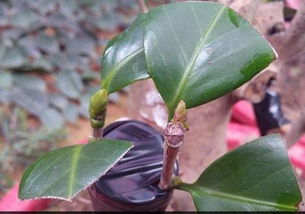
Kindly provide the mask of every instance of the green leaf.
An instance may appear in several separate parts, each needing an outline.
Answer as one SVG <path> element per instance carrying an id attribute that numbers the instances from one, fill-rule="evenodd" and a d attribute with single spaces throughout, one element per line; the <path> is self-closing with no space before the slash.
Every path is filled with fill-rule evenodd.
<path id="1" fill-rule="evenodd" d="M 33 24 L 36 22 L 37 22 L 38 16 L 36 13 L 29 9 L 23 8 L 23 9 L 17 12 L 13 17 L 12 22 L 15 27 L 28 28 Z"/>
<path id="2" fill-rule="evenodd" d="M 45 127 L 49 130 L 51 130 L 63 128 L 64 124 L 64 122 L 63 115 L 58 111 L 52 108 L 46 107 L 43 112 L 41 112 L 38 116 L 42 123 L 44 127 Z"/>
<path id="3" fill-rule="evenodd" d="M 198 211 L 290 211 L 297 210 L 297 206 L 301 199 L 301 194 L 292 168 L 288 158 L 286 149 L 279 135 L 269 135 L 258 139 L 242 146 L 218 159 L 213 163 L 204 171 L 196 182 L 192 184 L 182 184 L 177 188 L 190 192 L 192 196 Z"/>
<path id="4" fill-rule="evenodd" d="M 13 82 L 13 78 L 11 73 L 7 71 L 0 71 L 0 89 L 8 89 L 12 86 Z"/>
<path id="5" fill-rule="evenodd" d="M 48 72 L 52 71 L 53 68 L 51 62 L 46 59 L 47 58 L 41 57 L 37 59 L 33 62 L 32 66 L 34 69 L 35 70 L 40 69 L 44 71 Z"/>
<path id="6" fill-rule="evenodd" d="M 19 191 L 19 199 L 42 198 L 57 198 L 66 200 L 70 200 L 83 189 L 87 187 L 103 175 L 132 147 L 131 143 L 125 141 L 104 139 L 106 140 L 95 141 L 85 145 L 78 145 L 57 149 L 42 156 L 34 163 L 27 168 L 21 180 Z"/>
<path id="7" fill-rule="evenodd" d="M 58 42 L 54 36 L 50 36 L 42 33 L 39 35 L 38 35 L 36 40 L 35 43 L 38 48 L 49 54 L 55 54 L 59 52 L 59 46 Z"/>
<path id="8" fill-rule="evenodd" d="M 110 93 L 115 92 L 128 85 L 129 84 L 142 79 L 148 78 L 146 63 L 144 52 L 143 43 L 143 35 L 144 37 L 143 27 L 145 23 L 145 19 L 146 15 L 142 14 L 138 18 L 133 25 L 121 34 L 110 41 L 107 46 L 104 53 L 102 60 L 102 87 Z"/>
<path id="9" fill-rule="evenodd" d="M 20 67 L 24 65 L 27 61 L 26 57 L 23 54 L 20 49 L 14 48 L 10 48 L 8 49 L 7 49 L 4 55 L 3 55 L 1 60 L 0 65 L 7 68 L 11 68 Z"/>
<path id="10" fill-rule="evenodd" d="M 34 76 L 32 76 L 24 74 L 14 74 L 13 77 L 15 86 L 22 88 L 32 89 L 33 90 L 41 91 L 43 92 L 47 90 L 47 86 L 44 80 L 41 78 Z"/>
<path id="11" fill-rule="evenodd" d="M 84 86 L 79 73 L 75 71 L 62 71 L 61 73 L 60 71 L 57 77 L 57 86 L 58 88 L 62 93 L 63 94 L 69 98 L 79 99 L 80 93 L 84 90 Z"/>
<path id="12" fill-rule="evenodd" d="M 65 97 L 58 94 L 48 94 L 49 98 L 48 96 L 51 106 L 53 106 L 57 108 L 62 111 L 67 107 L 68 103 L 67 97 L 66 99 Z"/>
<path id="13" fill-rule="evenodd" d="M 181 2 L 183 3 L 169 4 L 153 9 L 147 14 L 144 44 L 149 74 L 153 80 L 158 90 L 169 108 L 170 118 L 180 100 L 184 100 L 188 109 L 208 102 L 221 96 L 235 89 L 250 79 L 269 64 L 275 58 L 275 54 L 269 43 L 243 18 L 229 8 L 219 3 L 207 2 Z"/>
<path id="14" fill-rule="evenodd" d="M 63 114 L 65 118 L 68 122 L 75 123 L 78 118 L 79 113 L 79 109 L 77 105 L 72 103 L 69 103 L 65 108 L 63 112 Z"/>

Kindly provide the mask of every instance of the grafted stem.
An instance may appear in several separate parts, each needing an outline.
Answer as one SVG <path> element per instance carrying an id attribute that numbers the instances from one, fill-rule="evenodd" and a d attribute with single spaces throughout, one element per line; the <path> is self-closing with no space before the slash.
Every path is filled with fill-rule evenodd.
<path id="1" fill-rule="evenodd" d="M 175 114 L 171 122 L 168 123 L 164 131 L 165 145 L 164 152 L 163 167 L 160 181 L 159 188 L 165 190 L 169 189 L 171 182 L 173 177 L 175 164 L 178 154 L 180 148 L 183 142 L 185 133 L 187 129 L 186 120 L 186 111 L 185 104 L 182 100 L 176 109 Z"/>

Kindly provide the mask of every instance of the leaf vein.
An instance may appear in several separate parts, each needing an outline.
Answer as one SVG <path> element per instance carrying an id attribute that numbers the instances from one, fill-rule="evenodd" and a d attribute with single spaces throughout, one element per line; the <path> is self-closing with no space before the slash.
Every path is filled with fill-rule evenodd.
<path id="1" fill-rule="evenodd" d="M 189 73 L 191 72 L 194 65 L 199 54 L 201 49 L 206 42 L 217 23 L 223 12 L 226 8 L 226 6 L 223 6 L 216 15 L 212 22 L 210 23 L 208 28 L 204 37 L 202 37 L 198 43 L 190 60 L 188 63 L 184 73 L 180 81 L 173 99 L 171 104 L 170 105 L 171 107 L 175 107 L 180 100 L 178 100 L 180 97 L 183 90 L 184 90 Z"/>

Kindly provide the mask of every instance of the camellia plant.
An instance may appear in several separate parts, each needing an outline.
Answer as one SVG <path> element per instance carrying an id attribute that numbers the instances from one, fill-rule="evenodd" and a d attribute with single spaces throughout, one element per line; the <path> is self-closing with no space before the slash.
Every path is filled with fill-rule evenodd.
<path id="1" fill-rule="evenodd" d="M 106 115 L 108 94 L 115 92 L 136 81 L 149 78 L 153 80 L 167 107 L 169 114 L 167 126 L 164 131 L 164 145 L 163 168 L 157 187 L 165 192 L 176 188 L 188 192 L 192 195 L 197 211 L 290 211 L 297 210 L 301 196 L 294 172 L 290 164 L 285 146 L 280 136 L 276 135 L 265 136 L 244 145 L 216 160 L 200 175 L 197 181 L 191 184 L 184 183 L 180 178 L 174 175 L 176 158 L 186 132 L 192 124 L 187 124 L 187 109 L 204 104 L 228 93 L 245 83 L 267 66 L 276 58 L 276 54 L 268 42 L 243 18 L 225 5 L 211 2 L 184 2 L 160 6 L 140 15 L 128 29 L 110 41 L 105 50 L 102 60 L 102 80 L 101 89 L 92 96 L 89 109 L 93 134 L 87 145 L 76 145 L 58 149 L 44 155 L 26 169 L 21 181 L 19 191 L 19 199 L 42 198 L 54 198 L 70 200 L 82 190 L 90 186 L 109 171 L 124 155 L 134 151 L 133 143 L 121 140 L 103 138 L 103 128 Z"/>

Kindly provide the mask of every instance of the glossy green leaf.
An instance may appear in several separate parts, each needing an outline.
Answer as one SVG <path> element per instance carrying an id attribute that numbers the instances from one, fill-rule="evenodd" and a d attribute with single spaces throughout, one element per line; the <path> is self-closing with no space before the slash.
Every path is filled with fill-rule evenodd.
<path id="1" fill-rule="evenodd" d="M 242 146 L 218 159 L 213 163 L 204 171 L 196 182 L 192 184 L 183 184 L 177 188 L 190 192 L 192 196 L 198 211 L 292 211 L 297 209 L 297 205 L 301 200 L 301 195 L 295 175 L 288 158 L 286 149 L 279 135 L 270 135 L 258 139 Z"/>
<path id="2" fill-rule="evenodd" d="M 19 199 L 42 198 L 57 198 L 66 200 L 70 200 L 83 189 L 90 185 L 109 170 L 133 145 L 127 141 L 111 140 L 106 139 L 97 141 L 84 145 L 78 145 L 57 149 L 42 156 L 34 163 L 27 168 L 21 180 L 19 191 Z"/>
<path id="3" fill-rule="evenodd" d="M 145 57 L 144 53 L 143 42 L 145 19 L 146 15 L 142 14 L 138 18 L 133 25 L 124 32 L 110 41 L 105 50 L 102 60 L 102 87 L 110 93 L 117 91 L 131 83 L 141 79 L 149 78 L 148 77 Z"/>
<path id="4" fill-rule="evenodd" d="M 223 95 L 235 89 L 250 79 L 269 64 L 275 58 L 275 54 L 269 43 L 243 18 L 229 8 L 219 3 L 207 2 L 181 2 L 183 3 L 169 4 L 151 10 L 147 16 L 144 45 L 148 67 L 148 71 L 158 90 L 169 108 L 170 115 L 171 117 L 179 101 L 183 100 L 189 108 L 195 107 L 210 101 Z"/>

